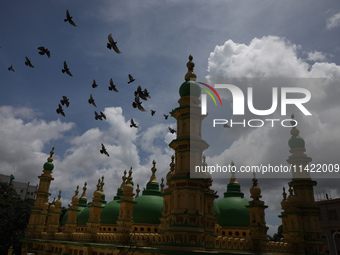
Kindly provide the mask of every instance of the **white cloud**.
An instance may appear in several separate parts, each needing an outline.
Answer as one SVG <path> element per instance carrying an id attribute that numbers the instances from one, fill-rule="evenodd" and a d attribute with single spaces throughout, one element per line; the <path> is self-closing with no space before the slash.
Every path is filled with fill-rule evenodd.
<path id="1" fill-rule="evenodd" d="M 327 20 L 326 28 L 329 30 L 330 30 L 336 27 L 340 26 L 340 12 L 337 13 L 333 15 L 328 19 Z"/>
<path id="2" fill-rule="evenodd" d="M 326 59 L 326 55 L 321 52 L 317 51 L 313 51 L 315 52 L 309 52 L 308 55 L 307 59 L 310 61 L 325 61 Z"/>

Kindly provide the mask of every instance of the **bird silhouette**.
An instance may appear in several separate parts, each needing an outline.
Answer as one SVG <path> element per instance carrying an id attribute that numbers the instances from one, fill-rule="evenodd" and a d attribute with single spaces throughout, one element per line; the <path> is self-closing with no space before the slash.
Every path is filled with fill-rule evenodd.
<path id="1" fill-rule="evenodd" d="M 106 119 L 106 115 L 101 111 L 100 110 L 100 114 L 102 118 Z"/>
<path id="2" fill-rule="evenodd" d="M 167 121 L 169 115 L 167 115 L 163 114 L 163 115 Z"/>
<path id="3" fill-rule="evenodd" d="M 226 124 L 223 125 L 223 127 L 228 128 L 230 128 L 230 125 L 226 123 Z"/>
<path id="4" fill-rule="evenodd" d="M 130 127 L 133 127 L 138 128 L 138 127 L 133 120 L 132 118 L 130 121 L 130 124 L 131 122 Z"/>
<path id="5" fill-rule="evenodd" d="M 8 66 L 8 70 L 11 71 L 15 72 L 12 65 L 9 67 Z"/>
<path id="6" fill-rule="evenodd" d="M 151 116 L 155 116 L 153 115 L 157 112 L 155 110 L 151 110 Z"/>
<path id="7" fill-rule="evenodd" d="M 103 154 L 104 154 L 109 157 L 109 154 L 106 149 L 103 143 L 101 143 L 102 149 L 101 147 L 100 153 Z"/>
<path id="8" fill-rule="evenodd" d="M 110 80 L 110 86 L 108 87 L 111 92 L 112 90 L 116 92 L 120 92 L 116 89 L 116 86 L 113 82 L 112 77 Z"/>
<path id="9" fill-rule="evenodd" d="M 92 96 L 92 94 L 90 94 L 90 99 L 88 100 L 89 104 L 91 104 L 95 106 L 96 107 L 97 107 Z"/>
<path id="10" fill-rule="evenodd" d="M 40 50 L 40 52 L 37 52 L 41 55 L 47 54 L 45 55 L 49 56 L 47 57 L 50 58 L 50 51 L 46 48 L 42 46 L 41 46 L 36 49 Z"/>
<path id="11" fill-rule="evenodd" d="M 168 127 L 170 132 L 171 132 L 171 134 L 177 133 L 176 132 L 176 130 L 172 129 L 173 128 Z"/>
<path id="12" fill-rule="evenodd" d="M 108 39 L 109 43 L 107 43 L 107 48 L 111 50 L 112 49 L 117 53 L 121 53 L 116 44 L 118 43 L 114 41 L 112 37 L 112 36 L 111 32 L 108 36 Z"/>
<path id="13" fill-rule="evenodd" d="M 66 15 L 66 19 L 64 19 L 64 22 L 67 22 L 68 21 L 71 25 L 76 27 L 76 24 L 73 22 L 72 17 L 72 15 L 71 17 L 67 8 Z"/>
<path id="14" fill-rule="evenodd" d="M 131 76 L 133 75 L 129 74 L 128 77 L 129 77 L 129 81 L 128 84 L 133 82 L 134 81 L 136 80 Z"/>
<path id="15" fill-rule="evenodd" d="M 142 90 L 141 86 L 140 85 L 136 88 L 138 89 L 134 92 L 135 97 L 138 94 L 140 98 L 146 101 L 149 99 L 147 98 L 151 98 L 148 91 L 147 90 L 147 89 Z"/>
<path id="16" fill-rule="evenodd" d="M 100 115 L 95 111 L 94 110 L 95 115 L 95 119 L 98 120 L 98 119 L 102 120 L 102 116 Z"/>
<path id="17" fill-rule="evenodd" d="M 92 88 L 96 88 L 98 85 L 94 79 L 93 81 Z"/>
<path id="18" fill-rule="evenodd" d="M 67 65 L 66 61 L 64 61 L 64 69 L 63 67 L 62 72 L 65 73 L 66 72 L 69 76 L 73 76 L 70 71 Z"/>
<path id="19" fill-rule="evenodd" d="M 62 105 L 66 105 L 66 107 L 69 107 L 69 99 L 65 96 L 64 95 L 62 100 L 60 100 L 60 102 Z"/>
<path id="20" fill-rule="evenodd" d="M 65 114 L 61 105 L 59 104 L 58 103 L 58 108 L 56 110 L 57 113 L 60 114 L 65 117 Z"/>
<path id="21" fill-rule="evenodd" d="M 145 112 L 146 110 L 142 107 L 141 103 L 142 104 L 139 99 L 139 95 L 138 93 L 135 97 L 135 100 L 132 104 L 133 108 L 137 108 L 141 111 Z"/>
<path id="22" fill-rule="evenodd" d="M 25 56 L 26 62 L 25 60 L 25 65 L 30 67 L 33 68 L 34 68 L 34 67 L 31 62 L 28 58 L 29 57 Z"/>

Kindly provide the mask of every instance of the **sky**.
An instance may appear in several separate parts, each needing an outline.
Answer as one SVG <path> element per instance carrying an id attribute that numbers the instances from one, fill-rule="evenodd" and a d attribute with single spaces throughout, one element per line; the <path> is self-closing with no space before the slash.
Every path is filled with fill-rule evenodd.
<path id="1" fill-rule="evenodd" d="M 309 85 L 312 97 L 308 105 L 313 117 L 303 117 L 297 110 L 296 117 L 300 134 L 306 141 L 306 153 L 315 163 L 338 164 L 340 113 L 338 80 L 340 76 L 340 4 L 337 0 L 317 1 L 269 0 L 239 1 L 168 1 L 126 1 L 1 1 L 0 6 L 0 89 L 0 174 L 15 175 L 16 180 L 36 185 L 51 148 L 55 146 L 53 180 L 51 184 L 51 201 L 61 189 L 63 206 L 68 206 L 78 184 L 81 188 L 86 180 L 88 184 L 87 196 L 90 201 L 98 179 L 104 175 L 106 200 L 111 201 L 121 183 L 122 172 L 132 167 L 134 181 L 144 188 L 151 175 L 152 160 L 156 161 L 158 181 L 168 173 L 173 151 L 167 146 L 176 136 L 168 131 L 168 127 L 176 128 L 176 120 L 170 116 L 167 120 L 162 116 L 178 106 L 178 89 L 183 82 L 189 55 L 193 56 L 197 80 L 211 84 L 233 78 L 299 78 L 310 79 L 321 78 L 331 82 Z M 285 164 L 289 154 L 288 142 L 290 129 L 279 127 L 271 128 L 266 127 L 258 129 L 238 128 L 218 131 L 225 142 L 218 152 L 207 151 L 207 162 L 234 161 L 236 165 L 270 162 L 274 164 Z M 266 212 L 271 235 L 280 223 L 279 217 L 282 186 L 287 186 L 287 180 L 259 179 L 263 199 L 269 207 Z M 320 199 L 328 192 L 334 198 L 340 196 L 337 179 L 317 179 L 316 197 Z M 142 112 L 132 107 L 134 92 L 139 85 L 149 90 L 151 98 L 141 103 L 148 112 Z M 230 176 L 215 180 L 213 187 L 222 198 Z M 64 108 L 65 118 L 55 111 L 63 96 L 69 97 L 70 107 Z M 106 47 L 110 32 L 121 53 L 117 54 Z M 239 179 L 245 197 L 249 198 L 250 179 Z M 265 96 L 269 86 L 254 85 L 254 93 Z M 95 120 L 94 111 L 106 113 L 107 120 Z M 40 45 L 51 51 L 50 57 L 38 54 Z M 110 77 L 117 86 L 118 93 L 108 90 Z M 64 21 L 65 17 L 68 9 L 76 27 Z M 64 60 L 69 67 L 72 77 L 62 72 Z M 101 142 L 105 145 L 110 157 L 100 154 Z M 91 93 L 98 107 L 87 103 Z M 131 117 L 137 123 L 138 128 L 129 128 Z M 26 55 L 35 68 L 24 65 Z M 231 98 L 225 97 L 226 106 L 232 106 Z M 128 73 L 136 80 L 128 85 Z M 209 140 L 209 132 L 203 132 L 203 139 Z M 98 85 L 97 89 L 91 86 L 94 78 Z M 153 117 L 150 113 L 151 109 L 157 111 Z M 7 70 L 12 65 L 15 72 Z"/>

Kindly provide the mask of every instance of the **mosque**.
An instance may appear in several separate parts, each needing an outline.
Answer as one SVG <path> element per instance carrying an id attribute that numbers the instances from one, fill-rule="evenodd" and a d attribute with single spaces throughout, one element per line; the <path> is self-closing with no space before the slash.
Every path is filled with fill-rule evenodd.
<path id="1" fill-rule="evenodd" d="M 250 193 L 251 201 L 246 200 L 236 177 L 232 175 L 221 200 L 215 201 L 218 196 L 211 186 L 213 181 L 208 174 L 200 178 L 190 178 L 190 158 L 199 165 L 206 165 L 203 152 L 209 145 L 201 138 L 201 125 L 203 118 L 200 112 L 200 93 L 193 68 L 192 56 L 189 56 L 188 71 L 185 76 L 185 81 L 180 87 L 179 107 L 173 110 L 171 115 L 177 120 L 177 137 L 169 145 L 175 152 L 170 160 L 169 171 L 164 179 L 158 182 L 156 176 L 156 161 L 151 168 L 150 179 L 141 195 L 139 186 L 134 187 L 132 169 L 125 171 L 115 197 L 109 202 L 105 201 L 104 186 L 104 179 L 99 179 L 91 201 L 87 198 L 85 182 L 81 192 L 77 186 L 71 205 L 59 224 L 61 212 L 61 191 L 56 201 L 49 203 L 49 190 L 54 167 L 53 160 L 53 148 L 47 161 L 43 166 L 43 172 L 39 177 L 40 181 L 25 238 L 22 239 L 22 254 L 106 255 L 127 254 L 159 255 L 166 254 L 325 254 L 325 247 L 322 241 L 322 234 L 319 224 L 319 207 L 315 204 L 313 188 L 317 183 L 308 176 L 293 177 L 289 184 L 288 195 L 283 188 L 282 210 L 283 240 L 279 242 L 268 241 L 265 217 L 265 210 L 268 206 L 261 200 L 261 190 L 257 178 L 253 178 Z M 292 126 L 289 143 L 291 156 L 286 161 L 293 166 L 306 166 L 312 159 L 305 154 L 305 142 L 299 135 L 299 130 Z"/>

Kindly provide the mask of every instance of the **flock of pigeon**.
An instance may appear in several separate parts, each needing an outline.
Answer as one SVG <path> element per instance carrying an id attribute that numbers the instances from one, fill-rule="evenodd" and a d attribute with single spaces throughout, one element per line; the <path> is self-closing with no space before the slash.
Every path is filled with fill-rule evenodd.
<path id="1" fill-rule="evenodd" d="M 139 84 L 137 89 L 134 93 L 134 100 L 132 104 L 133 108 L 135 108 L 143 112 L 147 112 L 142 105 L 142 100 L 147 101 L 151 96 L 146 88 L 143 90 Z M 56 110 L 57 114 L 60 114 L 65 117 L 64 106 L 69 107 L 70 103 L 68 98 L 65 96 L 63 96 Z M 113 40 L 112 34 L 108 34 L 108 40 L 107 47 L 110 51 L 113 49 L 117 54 L 121 53 L 117 46 L 117 42 Z M 50 52 L 46 47 L 41 46 L 37 48 L 39 51 L 38 53 L 41 55 L 47 55 L 48 58 L 50 58 Z M 63 22 L 67 22 L 76 28 L 77 26 L 70 15 L 69 11 L 67 9 L 66 14 L 66 18 Z M 100 112 L 94 111 L 94 115 L 95 120 L 101 120 L 106 119 L 106 115 L 101 111 Z M 62 72 L 72 77 L 73 76 L 65 60 L 64 62 Z M 111 77 L 108 89 L 117 93 L 119 92 Z M 105 155 L 109 157 L 109 154 L 106 149 L 105 144 L 101 143 L 100 153 Z M 29 67 L 34 68 L 34 66 L 31 62 L 29 58 L 25 55 L 25 65 Z M 89 98 L 87 102 L 97 108 L 95 101 L 91 93 Z M 131 117 L 130 124 L 130 128 L 138 128 L 137 125 Z M 135 81 L 135 80 L 131 74 L 128 74 L 129 81 L 127 83 L 129 84 Z M 98 87 L 98 84 L 93 79 L 92 88 Z M 9 71 L 16 72 L 11 64 L 8 68 Z M 177 131 L 168 126 L 170 132 L 173 134 Z M 155 110 L 151 110 L 151 116 L 154 116 L 156 112 Z M 169 115 L 163 114 L 164 118 L 168 119 Z"/>

